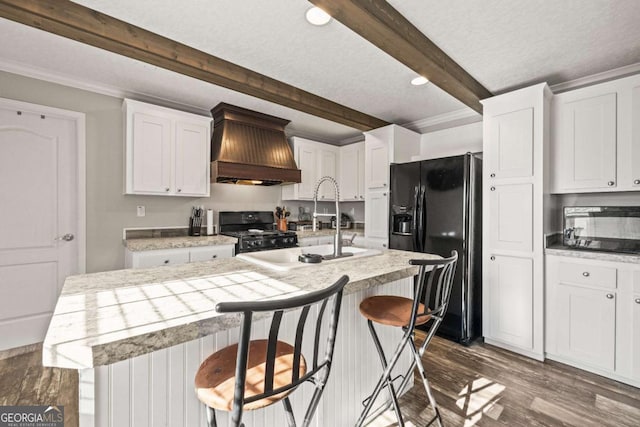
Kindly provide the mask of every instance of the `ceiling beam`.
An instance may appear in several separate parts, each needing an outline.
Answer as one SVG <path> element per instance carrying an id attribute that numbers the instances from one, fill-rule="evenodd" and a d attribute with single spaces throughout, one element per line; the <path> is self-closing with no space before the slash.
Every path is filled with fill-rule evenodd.
<path id="1" fill-rule="evenodd" d="M 493 95 L 439 48 L 385 0 L 308 0 L 313 4 L 321 8 L 338 21 L 411 69 L 477 112 L 482 113 L 482 106 L 479 101 Z"/>
<path id="2" fill-rule="evenodd" d="M 138 27 L 67 0 L 0 0 L 0 17 L 4 18 L 157 66 L 169 70 L 313 115 L 363 131 L 379 128 L 389 123 L 245 68 Z"/>

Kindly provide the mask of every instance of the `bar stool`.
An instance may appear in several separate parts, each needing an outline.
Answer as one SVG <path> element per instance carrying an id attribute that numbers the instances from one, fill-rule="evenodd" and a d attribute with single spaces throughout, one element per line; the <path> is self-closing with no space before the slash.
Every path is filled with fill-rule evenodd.
<path id="1" fill-rule="evenodd" d="M 436 414 L 427 425 L 431 425 L 435 420 L 442 427 L 442 421 L 421 361 L 421 357 L 435 334 L 445 315 L 450 296 L 458 255 L 456 251 L 452 251 L 450 258 L 431 260 L 416 259 L 410 260 L 409 264 L 420 266 L 413 299 L 396 296 L 374 296 L 361 301 L 360 312 L 367 319 L 368 327 L 382 364 L 383 372 L 372 394 L 363 403 L 365 407 L 356 423 L 357 427 L 362 426 L 381 390 L 386 386 L 400 427 L 405 425 L 398 402 L 398 395 L 402 393 L 411 377 L 414 367 L 417 367 L 430 403 Z M 404 333 L 388 363 L 373 324 L 374 323 L 402 328 Z M 402 353 L 407 346 L 411 348 L 412 362 L 396 392 L 391 374 Z M 418 348 L 413 340 L 415 326 L 429 323 L 429 329 L 423 344 Z"/>
<path id="2" fill-rule="evenodd" d="M 242 318 L 238 343 L 224 348 L 212 354 L 201 365 L 195 376 L 196 393 L 200 401 L 206 405 L 208 426 L 217 427 L 215 410 L 231 411 L 231 427 L 245 426 L 241 421 L 244 410 L 254 410 L 282 401 L 286 412 L 287 424 L 291 427 L 297 426 L 288 395 L 301 384 L 309 380 L 316 387 L 304 417 L 303 426 L 309 426 L 321 398 L 331 367 L 343 290 L 349 279 L 345 274 L 329 288 L 303 295 L 286 299 L 263 301 L 226 302 L 217 303 L 216 310 L 221 313 L 242 313 Z M 277 339 L 284 311 L 300 308 L 296 330 L 294 346 Z M 307 359 L 302 354 L 303 334 L 311 306 L 316 304 L 319 308 L 314 333 L 313 358 Z M 250 340 L 253 314 L 259 312 L 273 312 L 268 339 Z M 328 322 L 324 329 L 328 334 L 323 349 L 320 338 L 323 324 Z M 326 322 L 323 318 L 328 304 L 331 310 Z"/>

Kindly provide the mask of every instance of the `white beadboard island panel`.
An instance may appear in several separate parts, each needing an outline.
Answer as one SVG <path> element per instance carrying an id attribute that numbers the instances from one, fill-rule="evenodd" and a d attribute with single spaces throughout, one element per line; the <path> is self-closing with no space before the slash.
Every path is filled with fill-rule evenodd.
<path id="1" fill-rule="evenodd" d="M 190 427 L 206 425 L 204 406 L 196 398 L 193 383 L 198 366 L 209 354 L 237 341 L 239 329 L 233 328 L 216 334 L 105 366 L 101 366 L 89 371 L 95 371 L 95 427 Z M 360 315 L 358 307 L 363 299 L 373 295 L 389 294 L 412 297 L 413 276 L 390 283 L 362 290 L 345 296 L 343 300 L 333 365 L 330 377 L 312 426 L 353 426 L 363 407 L 361 402 L 373 389 L 382 369 L 364 318 Z M 276 404 L 265 409 L 246 412 L 243 420 L 247 426 L 286 426 L 282 405 Z M 313 391 L 311 384 L 305 384 L 290 397 L 299 423 Z M 377 327 L 386 352 L 391 355 L 402 333 L 396 327 Z M 283 323 L 282 338 L 292 343 L 295 332 L 295 320 Z M 256 322 L 253 333 L 256 337 L 267 335 L 269 319 Z M 408 351 L 400 360 L 397 370 L 397 375 L 409 368 L 410 359 Z M 218 412 L 218 424 L 222 427 L 229 425 L 226 412 Z M 305 348 L 309 350 L 311 334 L 306 333 Z M 305 326 L 312 329 L 315 324 L 311 315 Z M 386 392 L 380 395 L 386 399 Z"/>

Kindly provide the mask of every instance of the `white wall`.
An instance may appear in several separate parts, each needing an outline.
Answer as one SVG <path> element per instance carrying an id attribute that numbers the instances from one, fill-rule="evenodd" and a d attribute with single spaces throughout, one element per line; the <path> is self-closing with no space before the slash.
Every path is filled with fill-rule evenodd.
<path id="1" fill-rule="evenodd" d="M 279 186 L 267 187 L 238 186 L 227 184 L 212 184 L 210 198 L 199 198 L 123 195 L 123 161 L 124 157 L 123 120 L 121 109 L 122 99 L 94 93 L 0 71 L 0 97 L 86 113 L 86 160 L 87 272 L 93 272 L 124 268 L 124 252 L 122 242 L 122 228 L 130 227 L 187 226 L 191 205 L 203 205 L 216 211 L 225 210 L 271 210 L 280 203 L 281 193 Z M 145 205 L 147 216 L 140 218 L 136 216 L 136 205 Z M 211 106 L 215 105 L 222 100 L 211 99 Z"/>
<path id="2" fill-rule="evenodd" d="M 482 122 L 477 122 L 469 124 L 447 129 L 422 134 L 420 144 L 420 155 L 412 160 L 431 159 L 459 155 L 469 152 L 482 152 Z"/>

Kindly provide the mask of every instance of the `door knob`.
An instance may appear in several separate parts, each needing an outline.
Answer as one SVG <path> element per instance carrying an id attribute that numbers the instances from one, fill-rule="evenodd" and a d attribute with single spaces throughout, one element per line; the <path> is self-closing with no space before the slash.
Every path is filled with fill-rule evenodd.
<path id="1" fill-rule="evenodd" d="M 170 190 L 169 186 L 168 188 L 167 186 L 165 189 L 166 192 L 169 192 Z"/>
<path id="2" fill-rule="evenodd" d="M 496 260 L 495 259 L 495 256 L 491 256 L 490 259 L 492 261 Z"/>
<path id="3" fill-rule="evenodd" d="M 640 185 L 640 179 L 636 179 L 632 182 L 636 185 Z"/>
<path id="4" fill-rule="evenodd" d="M 490 176 L 492 178 L 496 177 L 495 176 L 495 173 L 491 173 Z"/>
<path id="5" fill-rule="evenodd" d="M 614 297 L 614 295 L 610 293 L 608 294 L 606 294 L 606 298 L 609 299 L 613 299 Z"/>
<path id="6" fill-rule="evenodd" d="M 586 271 L 581 274 L 585 277 L 589 277 L 590 275 L 591 274 L 587 271 Z"/>
<path id="7" fill-rule="evenodd" d="M 608 181 L 607 185 L 610 186 L 612 186 L 616 183 L 613 181 Z"/>
<path id="8" fill-rule="evenodd" d="M 62 241 L 70 241 L 74 240 L 75 237 L 74 234 L 73 234 L 68 233 L 64 235 L 55 239 L 55 240 Z"/>
<path id="9" fill-rule="evenodd" d="M 640 304 L 640 298 L 636 298 L 635 301 L 636 304 Z"/>
<path id="10" fill-rule="evenodd" d="M 492 191 L 495 191 L 496 188 L 492 186 L 491 188 L 490 186 L 490 190 Z"/>

